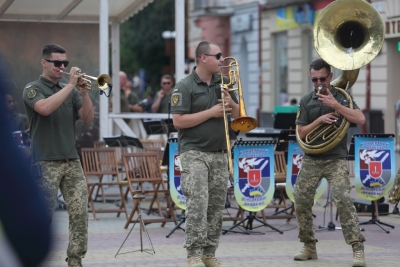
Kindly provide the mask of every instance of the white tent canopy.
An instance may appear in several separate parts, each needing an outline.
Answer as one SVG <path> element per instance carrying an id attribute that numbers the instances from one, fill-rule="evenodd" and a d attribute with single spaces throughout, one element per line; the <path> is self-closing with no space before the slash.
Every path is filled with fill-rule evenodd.
<path id="1" fill-rule="evenodd" d="M 112 73 L 118 73 L 120 69 L 120 40 L 119 25 L 130 17 L 137 13 L 154 0 L 0 0 L 0 21 L 38 22 L 61 23 L 99 23 L 99 29 L 100 73 L 109 73 L 108 64 L 109 60 L 108 56 L 109 50 L 109 25 L 111 25 L 112 69 Z M 175 20 L 177 37 L 176 38 L 176 78 L 179 79 L 184 77 L 184 14 L 185 7 L 184 0 L 175 0 Z M 105 136 L 113 133 L 112 125 L 113 125 L 108 113 L 108 100 L 104 97 L 100 97 L 100 136 Z M 113 119 L 124 133 L 131 136 L 136 136 L 133 132 L 124 122 L 121 116 L 114 116 Z M 114 113 L 120 113 L 120 101 L 113 101 L 113 105 Z M 118 75 L 114 75 L 112 82 L 115 88 L 119 88 L 119 79 Z M 120 99 L 119 90 L 113 90 L 114 99 Z"/>
<path id="2" fill-rule="evenodd" d="M 108 13 L 108 21 L 112 23 L 116 22 L 121 23 L 141 10 L 154 0 L 66 0 L 0 0 L 0 21 L 17 21 L 40 22 L 73 23 L 99 23 L 100 18 L 100 14 L 104 14 Z M 99 10 L 103 2 L 107 2 L 108 6 L 107 10 Z"/>

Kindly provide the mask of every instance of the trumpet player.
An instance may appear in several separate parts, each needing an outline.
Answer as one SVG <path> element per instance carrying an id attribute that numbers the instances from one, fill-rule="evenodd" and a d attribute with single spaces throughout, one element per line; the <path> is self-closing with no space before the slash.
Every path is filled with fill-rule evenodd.
<path id="1" fill-rule="evenodd" d="M 86 122 L 91 122 L 94 118 L 93 104 L 87 92 L 88 84 L 81 78 L 80 69 L 71 66 L 68 85 L 59 82 L 69 63 L 67 59 L 66 50 L 61 46 L 54 44 L 50 44 L 43 47 L 41 60 L 42 74 L 38 80 L 30 83 L 24 88 L 23 95 L 24 104 L 30 124 L 33 164 L 36 175 L 40 177 L 39 183 L 46 193 L 46 198 L 50 207 L 48 211 L 50 218 L 56 207 L 58 189 L 59 187 L 66 204 L 69 217 L 69 243 L 67 251 L 67 260 L 68 267 L 81 267 L 83 258 L 87 252 L 88 232 L 88 216 L 87 203 L 88 195 L 86 183 L 79 156 L 75 148 L 75 116 L 77 115 Z"/>
<path id="2" fill-rule="evenodd" d="M 219 74 L 223 61 L 221 50 L 217 44 L 209 41 L 202 41 L 197 47 L 195 53 L 197 65 L 188 76 L 181 80 L 173 89 L 171 99 L 171 111 L 175 128 L 178 129 L 178 142 L 181 170 L 181 189 L 186 198 L 186 226 L 184 246 L 186 250 L 190 267 L 218 267 L 222 266 L 215 256 L 219 241 L 222 225 L 222 211 L 225 205 L 228 179 L 228 165 L 226 149 L 226 139 L 224 127 L 224 116 L 230 116 L 236 119 L 239 115 L 239 107 L 234 93 L 221 90 L 221 79 Z M 225 106 L 225 113 L 221 101 L 221 93 L 224 98 Z"/>
<path id="3" fill-rule="evenodd" d="M 336 146 L 327 151 L 319 154 L 304 154 L 302 165 L 297 178 L 294 194 L 296 213 L 299 229 L 300 242 L 304 243 L 302 250 L 294 256 L 294 260 L 302 260 L 317 259 L 316 244 L 317 240 L 314 235 L 313 226 L 312 208 L 316 189 L 320 180 L 325 177 L 330 184 L 337 207 L 344 236 L 346 243 L 352 246 L 353 252 L 353 266 L 365 266 L 364 249 L 364 237 L 360 232 L 359 221 L 350 194 L 351 185 L 348 177 L 347 164 L 347 134 Z M 296 123 L 299 137 L 303 140 L 313 129 L 322 124 L 333 124 L 342 116 L 349 121 L 361 125 L 365 123 L 365 117 L 354 102 L 353 109 L 346 107 L 343 95 L 330 84 L 333 75 L 330 65 L 321 59 L 311 62 L 309 73 L 315 90 L 301 98 Z M 322 138 L 318 142 L 323 143 Z"/>

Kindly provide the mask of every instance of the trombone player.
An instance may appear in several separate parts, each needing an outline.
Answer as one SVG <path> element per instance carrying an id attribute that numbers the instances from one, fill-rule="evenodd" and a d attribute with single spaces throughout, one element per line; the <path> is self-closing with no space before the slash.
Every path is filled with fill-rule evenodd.
<path id="1" fill-rule="evenodd" d="M 196 66 L 190 74 L 179 82 L 173 89 L 171 97 L 171 111 L 175 128 L 178 129 L 178 147 L 180 156 L 181 182 L 182 191 L 186 197 L 186 226 L 184 246 L 186 250 L 190 267 L 218 267 L 222 266 L 214 256 L 218 246 L 222 225 L 222 211 L 225 205 L 228 179 L 228 166 L 226 149 L 226 139 L 224 125 L 224 116 L 230 116 L 236 119 L 239 115 L 239 107 L 235 94 L 221 89 L 221 82 L 220 71 L 224 60 L 219 46 L 215 43 L 207 41 L 199 42 L 195 52 L 196 60 Z M 224 98 L 225 106 L 225 113 L 221 101 L 221 93 Z"/>
<path id="2" fill-rule="evenodd" d="M 351 186 L 347 169 L 347 133 L 336 146 L 324 152 L 317 154 L 309 154 L 305 153 L 297 180 L 294 195 L 300 242 L 304 243 L 302 250 L 294 256 L 294 260 L 302 260 L 317 259 L 316 244 L 317 240 L 314 235 L 313 226 L 312 209 L 316 189 L 320 180 L 325 177 L 330 184 L 337 207 L 344 236 L 346 243 L 352 246 L 353 252 L 353 266 L 366 266 L 364 255 L 364 243 L 365 239 L 360 230 L 358 217 L 350 195 Z M 353 100 L 353 109 L 347 107 L 346 98 L 335 87 L 330 85 L 333 76 L 330 65 L 320 58 L 311 63 L 309 73 L 314 87 L 313 91 L 302 97 L 300 103 L 296 121 L 297 129 L 296 133 L 298 139 L 305 140 L 307 135 L 320 125 L 331 125 L 339 121 L 341 116 L 353 123 L 361 125 L 365 124 L 365 117 Z M 316 142 L 320 145 L 323 141 L 320 136 Z"/>

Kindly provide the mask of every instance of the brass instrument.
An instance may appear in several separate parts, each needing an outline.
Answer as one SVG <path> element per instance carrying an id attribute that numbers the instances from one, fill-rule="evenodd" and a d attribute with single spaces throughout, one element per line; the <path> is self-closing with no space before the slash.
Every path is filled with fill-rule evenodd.
<path id="1" fill-rule="evenodd" d="M 95 77 L 84 74 L 80 79 L 84 80 L 87 86 L 88 91 L 89 90 L 93 90 L 92 83 L 91 81 L 96 81 L 98 89 L 105 90 L 109 88 L 109 84 L 111 80 L 110 76 L 106 74 L 101 74 L 97 77 Z M 67 75 L 71 75 L 70 74 L 61 70 L 62 73 Z M 79 72 L 78 74 L 80 75 L 81 73 Z"/>
<path id="2" fill-rule="evenodd" d="M 240 73 L 238 61 L 232 57 L 227 57 L 223 60 L 229 62 L 229 64 L 221 67 L 220 78 L 221 76 L 221 90 L 232 91 L 238 90 L 239 117 L 235 119 L 231 122 L 231 128 L 235 131 L 247 132 L 252 130 L 257 127 L 258 123 L 256 119 L 251 117 L 247 116 L 244 102 L 241 82 L 240 77 Z M 233 167 L 231 151 L 231 146 L 229 136 L 228 119 L 226 115 L 224 97 L 224 95 L 221 91 L 221 97 L 223 109 L 224 118 L 224 122 L 226 142 L 228 161 L 228 168 L 231 182 L 233 180 Z M 224 81 L 224 76 L 222 72 L 222 68 L 228 68 L 227 82 Z M 237 89 L 232 87 L 237 83 Z"/>
<path id="3" fill-rule="evenodd" d="M 388 193 L 388 199 L 389 203 L 394 204 L 396 204 L 400 199 L 400 169 L 399 169 L 396 176 L 393 187 L 392 187 Z"/>
<path id="4" fill-rule="evenodd" d="M 349 108 L 353 108 L 353 103 L 351 95 L 346 91 L 353 86 L 357 79 L 360 68 L 370 63 L 378 54 L 382 47 L 384 39 L 384 25 L 381 17 L 378 11 L 370 4 L 364 0 L 336 0 L 323 9 L 316 19 L 313 30 L 314 38 L 314 44 L 316 51 L 322 59 L 335 68 L 342 70 L 341 76 L 330 83 L 339 91 L 344 95 L 349 104 Z M 296 139 L 301 149 L 308 154 L 320 154 L 330 150 L 339 143 L 346 134 L 350 124 L 344 117 L 340 117 L 334 124 L 321 124 L 310 132 L 303 141 L 300 139 L 298 133 L 298 126 L 296 126 Z M 314 142 L 319 141 L 319 145 Z M 321 138 L 324 142 L 320 142 Z"/>

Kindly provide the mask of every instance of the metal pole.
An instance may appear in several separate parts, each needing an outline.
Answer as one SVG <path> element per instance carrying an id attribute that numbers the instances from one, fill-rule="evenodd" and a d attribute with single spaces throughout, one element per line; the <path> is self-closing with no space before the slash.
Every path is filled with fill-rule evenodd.
<path id="1" fill-rule="evenodd" d="M 371 67 L 370 63 L 366 65 L 366 106 L 366 110 L 368 110 L 370 109 L 371 87 L 371 76 L 370 78 Z M 371 3 L 371 1 L 369 0 L 366 1 L 369 3 Z"/>
<path id="2" fill-rule="evenodd" d="M 108 52 L 108 39 L 109 41 L 108 32 L 108 16 L 109 12 L 108 7 L 108 0 L 100 0 L 100 4 L 99 39 L 99 58 L 100 64 L 99 68 L 101 73 L 109 74 L 108 63 L 109 59 Z M 108 98 L 100 95 L 99 100 L 99 122 L 100 132 L 99 134 L 100 138 L 104 136 L 110 135 L 108 131 L 109 131 L 108 122 Z"/>
<path id="3" fill-rule="evenodd" d="M 175 0 L 175 30 L 176 34 L 175 41 L 175 78 L 176 82 L 180 81 L 185 75 L 185 55 L 186 57 L 185 50 L 186 52 L 185 45 L 185 0 Z"/>

